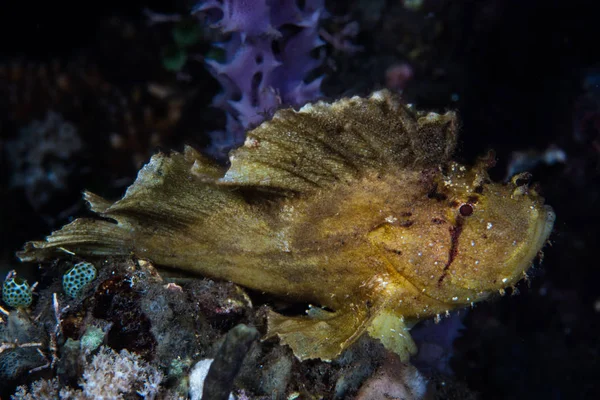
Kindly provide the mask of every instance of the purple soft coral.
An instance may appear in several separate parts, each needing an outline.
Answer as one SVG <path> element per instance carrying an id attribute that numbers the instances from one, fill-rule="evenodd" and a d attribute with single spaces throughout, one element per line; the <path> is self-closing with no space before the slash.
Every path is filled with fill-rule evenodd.
<path id="1" fill-rule="evenodd" d="M 273 34 L 277 35 L 277 30 L 271 25 L 270 14 L 270 8 L 267 4 L 268 0 L 210 0 L 206 1 L 202 1 L 193 9 L 192 13 L 202 12 L 206 12 L 210 19 L 212 19 L 211 27 L 220 29 L 223 33 L 235 32 L 240 33 L 244 39 L 246 35 L 253 36 L 258 36 L 264 34 Z"/>
<path id="2" fill-rule="evenodd" d="M 212 132 L 212 147 L 207 150 L 217 158 L 224 158 L 229 150 L 243 144 L 246 130 L 257 125 L 282 105 L 298 107 L 321 96 L 320 87 L 322 76 L 306 83 L 310 73 L 322 63 L 322 57 L 315 58 L 313 51 L 324 44 L 318 36 L 318 23 L 325 13 L 324 0 L 307 0 L 301 9 L 295 0 L 210 0 L 201 2 L 194 8 L 193 13 L 203 12 L 211 25 L 230 35 L 229 41 L 217 45 L 224 50 L 224 62 L 208 61 L 209 69 L 223 87 L 223 92 L 214 98 L 213 105 L 227 112 L 227 124 L 225 132 Z"/>

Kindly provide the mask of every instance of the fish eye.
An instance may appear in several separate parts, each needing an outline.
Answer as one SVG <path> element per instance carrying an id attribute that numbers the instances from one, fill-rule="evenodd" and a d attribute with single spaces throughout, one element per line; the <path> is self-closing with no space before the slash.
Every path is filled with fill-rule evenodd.
<path id="1" fill-rule="evenodd" d="M 461 216 L 466 217 L 470 216 L 473 214 L 474 210 L 472 205 L 468 203 L 463 203 L 459 208 L 459 212 Z"/>

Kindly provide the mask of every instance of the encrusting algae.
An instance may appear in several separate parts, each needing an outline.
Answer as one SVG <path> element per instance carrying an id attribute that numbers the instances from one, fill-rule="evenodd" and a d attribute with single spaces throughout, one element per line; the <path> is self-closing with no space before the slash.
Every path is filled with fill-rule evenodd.
<path id="1" fill-rule="evenodd" d="M 516 179 L 506 184 L 492 183 L 486 171 L 491 160 L 482 160 L 472 168 L 450 161 L 456 142 L 458 120 L 454 113 L 437 114 L 414 111 L 385 90 L 364 98 L 356 97 L 307 105 L 298 110 L 280 110 L 268 121 L 248 133 L 244 146 L 232 152 L 230 169 L 224 170 L 188 146 L 183 153 L 157 154 L 149 161 L 122 199 L 113 203 L 87 192 L 84 197 L 101 219 L 78 219 L 41 241 L 28 243 L 18 255 L 23 261 L 41 261 L 67 252 L 83 256 L 135 255 L 158 264 L 232 282 L 294 302 L 306 302 L 320 306 L 311 308 L 303 318 L 269 312 L 267 337 L 278 336 L 300 360 L 312 358 L 331 360 L 366 332 L 405 360 L 417 349 L 408 331 L 417 321 L 480 301 L 520 280 L 549 237 L 555 215 L 536 192 Z"/>

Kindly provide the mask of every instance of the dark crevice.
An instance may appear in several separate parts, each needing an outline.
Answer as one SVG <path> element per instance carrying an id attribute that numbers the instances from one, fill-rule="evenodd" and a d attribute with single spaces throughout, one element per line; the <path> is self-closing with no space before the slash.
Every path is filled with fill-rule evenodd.
<path id="1" fill-rule="evenodd" d="M 437 183 L 433 185 L 433 186 L 429 191 L 427 195 L 428 198 L 437 200 L 438 201 L 444 201 L 448 198 L 445 194 L 438 191 L 438 185 Z"/>

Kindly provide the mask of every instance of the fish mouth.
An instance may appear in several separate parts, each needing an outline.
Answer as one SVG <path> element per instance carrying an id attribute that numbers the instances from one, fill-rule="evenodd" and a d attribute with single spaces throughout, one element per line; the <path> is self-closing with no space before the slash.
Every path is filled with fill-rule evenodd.
<path id="1" fill-rule="evenodd" d="M 548 205 L 543 205 L 543 208 L 539 210 L 539 215 L 532 224 L 531 228 L 530 242 L 519 252 L 515 254 L 513 258 L 506 262 L 515 266 L 512 276 L 506 277 L 498 277 L 497 281 L 503 283 L 504 288 L 516 285 L 522 279 L 526 276 L 526 271 L 531 267 L 534 260 L 539 256 L 541 251 L 548 240 L 552 232 L 556 218 L 553 208 Z M 499 288 L 495 288 L 488 290 L 491 292 L 495 291 Z"/>
<path id="2" fill-rule="evenodd" d="M 556 217 L 555 213 L 552 207 L 548 205 L 542 205 L 537 210 L 538 215 L 535 216 L 530 223 L 527 243 L 509 259 L 505 260 L 503 264 L 513 266 L 511 273 L 504 273 L 498 276 L 487 285 L 480 287 L 458 286 L 463 293 L 463 297 L 466 295 L 474 302 L 486 299 L 491 295 L 500 291 L 502 293 L 504 289 L 515 285 L 521 280 L 526 277 L 526 272 L 532 265 L 535 259 L 539 256 L 541 251 L 552 233 Z M 434 299 L 442 302 L 451 303 L 445 296 L 441 297 L 429 295 Z"/>

